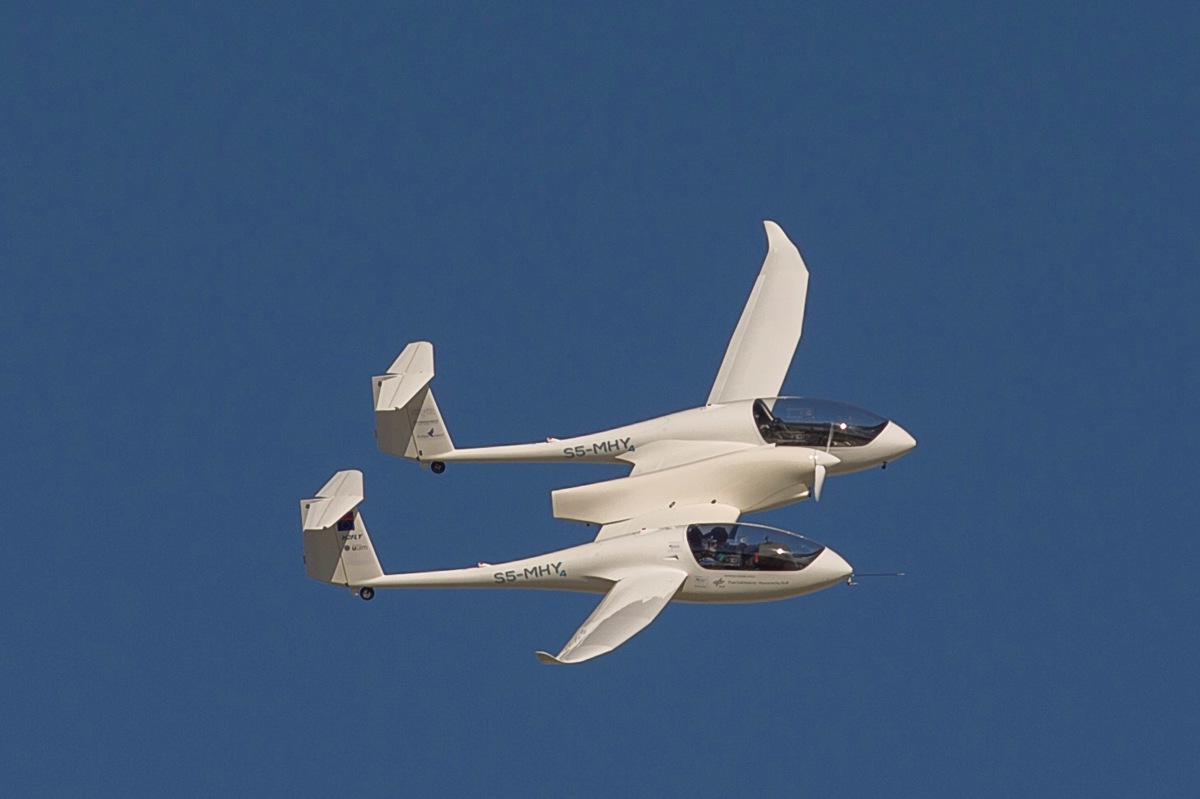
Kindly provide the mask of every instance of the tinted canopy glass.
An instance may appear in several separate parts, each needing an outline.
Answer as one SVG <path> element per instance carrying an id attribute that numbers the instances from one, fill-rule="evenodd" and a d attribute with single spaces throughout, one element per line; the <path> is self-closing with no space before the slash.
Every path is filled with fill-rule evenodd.
<path id="1" fill-rule="evenodd" d="M 786 397 L 769 400 L 757 400 L 754 405 L 755 422 L 761 435 L 767 443 L 825 448 L 834 447 L 861 446 L 873 440 L 887 424 L 887 420 L 868 411 L 844 403 L 812 398 Z"/>
<path id="2" fill-rule="evenodd" d="M 703 568 L 718 570 L 774 571 L 797 571 L 809 565 L 824 549 L 823 545 L 798 535 L 774 528 L 749 524 L 701 524 L 687 526 L 687 540 L 693 556 Z"/>

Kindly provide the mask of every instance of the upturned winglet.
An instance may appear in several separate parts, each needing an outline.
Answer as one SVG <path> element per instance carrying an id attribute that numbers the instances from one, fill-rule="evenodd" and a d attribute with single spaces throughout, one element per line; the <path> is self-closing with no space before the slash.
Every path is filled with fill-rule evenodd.
<path id="1" fill-rule="evenodd" d="M 729 344 L 707 401 L 708 405 L 746 399 L 773 397 L 778 395 L 801 336 L 809 273 L 798 250 L 776 223 L 764 220 L 768 244 L 768 252 Z"/>

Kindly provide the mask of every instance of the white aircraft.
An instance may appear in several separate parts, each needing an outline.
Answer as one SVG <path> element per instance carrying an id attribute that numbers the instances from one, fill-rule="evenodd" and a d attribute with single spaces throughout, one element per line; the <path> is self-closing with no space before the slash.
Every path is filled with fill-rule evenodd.
<path id="1" fill-rule="evenodd" d="M 826 477 L 859 471 L 892 461 L 914 448 L 916 441 L 894 421 L 846 404 L 817 399 L 777 396 L 801 335 L 809 274 L 798 250 L 776 223 L 765 221 L 769 249 L 704 406 L 589 435 L 535 443 L 460 449 L 454 446 L 429 386 L 434 374 L 432 345 L 426 341 L 408 344 L 384 375 L 373 378 L 377 446 L 384 452 L 428 465 L 434 473 L 443 472 L 446 463 L 459 461 L 624 462 L 633 466 L 626 477 L 552 491 L 554 517 L 601 525 L 600 539 L 655 526 L 734 522 L 743 514 L 784 506 L 811 496 L 819 500 Z"/>
<path id="2" fill-rule="evenodd" d="M 704 406 L 591 435 L 529 444 L 462 449 L 454 447 L 429 386 L 434 374 L 432 344 L 418 341 L 407 346 L 384 375 L 373 378 L 377 444 L 382 451 L 426 464 L 437 474 L 451 461 L 625 462 L 633 467 L 630 476 L 552 491 L 554 517 L 601 525 L 594 542 L 524 560 L 452 570 L 404 574 L 384 574 L 357 509 L 363 497 L 361 472 L 341 471 L 312 498 L 302 502 L 306 568 L 311 578 L 348 587 L 364 599 L 372 599 L 376 588 L 429 587 L 551 588 L 604 593 L 606 597 L 557 656 L 537 653 L 545 663 L 578 663 L 614 649 L 649 624 L 671 599 L 695 602 L 746 602 L 785 598 L 819 590 L 851 577 L 851 567 L 832 550 L 786 531 L 738 522 L 741 515 L 819 496 L 826 476 L 854 472 L 893 461 L 914 447 L 916 441 L 896 423 L 853 406 L 821 400 L 777 396 L 800 337 L 809 275 L 798 251 L 776 224 L 765 221 L 769 250 Z"/>
<path id="3" fill-rule="evenodd" d="M 300 502 L 307 576 L 327 583 L 347 585 L 363 599 L 372 599 L 377 588 L 512 588 L 553 589 L 606 594 L 601 602 L 557 655 L 538 651 L 540 661 L 553 664 L 576 664 L 614 650 L 653 621 L 668 602 L 748 602 L 774 600 L 811 593 L 849 578 L 853 569 L 835 551 L 793 533 L 758 525 L 698 522 L 649 528 L 521 560 L 450 570 L 388 574 L 383 572 L 358 507 L 364 497 L 361 471 L 338 471 L 314 498 Z"/>

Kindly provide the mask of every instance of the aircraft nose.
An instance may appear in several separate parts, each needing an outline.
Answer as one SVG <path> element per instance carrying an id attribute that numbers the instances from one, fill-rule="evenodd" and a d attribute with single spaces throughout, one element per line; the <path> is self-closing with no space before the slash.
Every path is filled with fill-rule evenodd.
<path id="1" fill-rule="evenodd" d="M 903 428 L 894 422 L 889 421 L 885 428 L 881 432 L 875 441 L 886 454 L 886 458 L 891 460 L 899 457 L 913 449 L 916 445 L 916 440 Z"/>
<path id="2" fill-rule="evenodd" d="M 810 577 L 815 577 L 822 587 L 833 585 L 849 578 L 853 573 L 853 569 L 850 564 L 835 551 L 826 547 L 812 564 L 808 566 L 806 570 Z"/>

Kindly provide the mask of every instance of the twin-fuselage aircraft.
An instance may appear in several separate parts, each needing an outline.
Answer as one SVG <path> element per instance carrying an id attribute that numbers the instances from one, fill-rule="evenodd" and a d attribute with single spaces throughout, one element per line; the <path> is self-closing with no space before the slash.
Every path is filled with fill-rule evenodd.
<path id="1" fill-rule="evenodd" d="M 553 516 L 600 526 L 594 542 L 511 563 L 423 573 L 384 574 L 357 509 L 363 497 L 361 472 L 340 472 L 302 506 L 307 572 L 315 579 L 347 586 L 367 600 L 378 588 L 427 587 L 545 588 L 603 593 L 605 598 L 558 655 L 537 654 L 546 663 L 578 663 L 612 650 L 648 625 L 669 601 L 740 602 L 772 600 L 809 593 L 850 578 L 853 569 L 833 550 L 786 531 L 739 522 L 742 515 L 821 496 L 826 478 L 884 465 L 911 450 L 916 441 L 894 421 L 840 402 L 778 395 L 801 334 L 809 273 L 797 249 L 774 222 L 765 222 L 769 250 L 704 406 L 592 434 L 533 443 L 467 448 L 455 448 L 429 385 L 434 375 L 432 344 L 423 341 L 407 345 L 384 375 L 373 378 L 377 443 L 381 451 L 425 465 L 436 473 L 457 462 L 524 462 L 623 463 L 632 466 L 629 476 L 552 491 Z"/>

